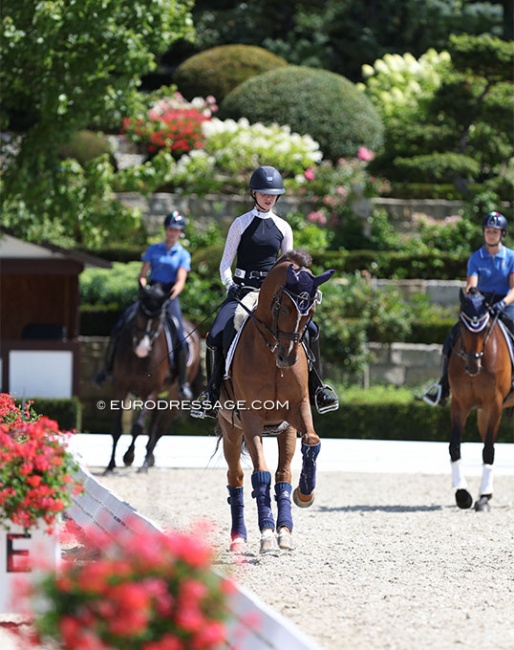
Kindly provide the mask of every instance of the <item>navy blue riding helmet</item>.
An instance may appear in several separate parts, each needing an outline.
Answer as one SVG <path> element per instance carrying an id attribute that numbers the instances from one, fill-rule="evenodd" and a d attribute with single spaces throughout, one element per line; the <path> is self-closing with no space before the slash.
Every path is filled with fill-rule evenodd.
<path id="1" fill-rule="evenodd" d="M 482 229 L 491 228 L 500 229 L 503 237 L 506 235 L 508 224 L 507 220 L 504 215 L 496 211 L 492 211 L 483 218 L 482 223 Z"/>
<path id="2" fill-rule="evenodd" d="M 250 179 L 249 186 L 253 197 L 253 192 L 258 192 L 271 195 L 280 195 L 285 193 L 282 176 L 273 166 L 261 166 L 253 172 Z"/>
<path id="3" fill-rule="evenodd" d="M 166 216 L 164 220 L 164 227 L 168 229 L 168 227 L 177 229 L 184 230 L 186 223 L 186 219 L 179 211 L 175 210 Z"/>

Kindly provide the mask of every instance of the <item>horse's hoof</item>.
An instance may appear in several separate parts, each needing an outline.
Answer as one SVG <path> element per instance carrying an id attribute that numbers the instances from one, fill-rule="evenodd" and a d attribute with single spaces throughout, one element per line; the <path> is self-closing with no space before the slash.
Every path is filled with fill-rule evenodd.
<path id="1" fill-rule="evenodd" d="M 132 465 L 134 461 L 134 453 L 132 452 L 128 452 L 128 451 L 124 454 L 123 459 L 124 465 L 128 467 Z"/>
<path id="2" fill-rule="evenodd" d="M 148 466 L 145 464 L 141 466 L 137 471 L 138 474 L 147 474 L 148 472 Z"/>
<path id="3" fill-rule="evenodd" d="M 236 553 L 244 553 L 246 550 L 247 545 L 246 544 L 246 540 L 241 537 L 237 537 L 232 540 L 229 548 L 231 552 Z"/>
<path id="4" fill-rule="evenodd" d="M 277 541 L 276 536 L 273 530 L 269 529 L 266 529 L 261 536 L 260 551 L 261 554 L 274 553 L 278 553 L 279 547 Z"/>
<path id="5" fill-rule="evenodd" d="M 482 495 L 475 503 L 474 508 L 476 512 L 490 512 L 490 506 L 489 502 L 490 496 L 486 495 Z"/>
<path id="6" fill-rule="evenodd" d="M 282 527 L 278 533 L 278 545 L 281 550 L 293 550 L 294 547 L 292 534 L 290 530 L 286 527 Z"/>
<path id="7" fill-rule="evenodd" d="M 104 470 L 103 475 L 104 476 L 109 476 L 115 474 L 115 467 L 108 467 Z"/>
<path id="8" fill-rule="evenodd" d="M 465 489 L 458 489 L 455 494 L 456 504 L 461 509 L 470 509 L 473 503 L 473 500 L 469 492 Z"/>
<path id="9" fill-rule="evenodd" d="M 314 503 L 315 497 L 314 492 L 309 495 L 303 495 L 297 487 L 293 492 L 293 501 L 295 505 L 301 508 L 305 508 L 309 507 Z"/>
<path id="10" fill-rule="evenodd" d="M 155 465 L 155 458 L 153 454 L 153 453 L 149 455 L 147 459 L 147 463 L 149 467 L 154 467 Z"/>

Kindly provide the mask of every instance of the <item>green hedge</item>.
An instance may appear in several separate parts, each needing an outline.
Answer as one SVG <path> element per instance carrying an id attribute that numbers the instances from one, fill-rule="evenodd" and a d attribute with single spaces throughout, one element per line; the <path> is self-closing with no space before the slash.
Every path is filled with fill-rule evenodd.
<path id="1" fill-rule="evenodd" d="M 329 251 L 318 253 L 313 256 L 316 267 L 324 269 L 332 268 L 341 273 L 360 273 L 367 270 L 372 276 L 381 279 L 426 279 L 453 280 L 461 277 L 467 264 L 467 257 L 439 251 L 435 251 L 429 254 L 421 254 L 384 251 L 355 250 L 351 251 Z"/>
<path id="2" fill-rule="evenodd" d="M 39 415 L 45 416 L 57 422 L 61 431 L 68 431 L 75 430 L 79 431 L 82 427 L 82 407 L 78 398 L 75 397 L 71 398 L 32 398 L 28 400 L 32 403 L 31 407 L 33 411 Z M 21 400 L 16 400 L 17 404 L 21 404 Z"/>
<path id="3" fill-rule="evenodd" d="M 450 407 L 431 407 L 420 400 L 409 404 L 376 403 L 372 405 L 343 403 L 338 411 L 328 413 L 322 416 L 315 414 L 315 428 L 321 438 L 337 438 L 426 441 L 449 442 L 451 432 Z M 497 438 L 498 442 L 514 442 L 513 425 L 512 418 L 504 414 Z M 481 442 L 476 423 L 476 412 L 472 412 L 467 422 L 463 441 Z"/>

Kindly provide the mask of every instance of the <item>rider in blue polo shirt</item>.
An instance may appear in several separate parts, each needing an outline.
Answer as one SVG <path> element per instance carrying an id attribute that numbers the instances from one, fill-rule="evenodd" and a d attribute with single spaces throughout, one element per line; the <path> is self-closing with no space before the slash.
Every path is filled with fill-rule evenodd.
<path id="1" fill-rule="evenodd" d="M 514 251 L 504 246 L 501 241 L 506 236 L 508 224 L 506 218 L 498 212 L 494 211 L 484 217 L 482 224 L 484 243 L 482 247 L 472 253 L 468 261 L 467 267 L 466 294 L 472 288 L 477 288 L 492 306 L 492 310 L 505 324 L 514 337 Z M 453 329 L 443 345 L 442 362 L 442 376 L 438 383 L 430 386 L 423 399 L 431 405 L 445 405 L 449 397 L 448 366 L 451 353 L 458 331 L 458 323 Z"/>
<path id="2" fill-rule="evenodd" d="M 191 255 L 178 241 L 183 234 L 186 222 L 184 217 L 179 211 L 175 211 L 166 216 L 164 221 L 165 233 L 165 239 L 158 243 L 150 245 L 141 258 L 143 262 L 139 276 L 139 281 L 143 288 L 147 284 L 161 283 L 165 292 L 169 292 L 169 299 L 166 306 L 167 317 L 176 330 L 177 335 L 174 344 L 174 352 L 181 397 L 185 399 L 192 399 L 192 392 L 187 379 L 187 353 L 181 308 L 178 297 L 184 287 L 190 268 Z M 105 368 L 94 378 L 94 383 L 99 387 L 112 372 L 115 351 L 120 331 L 128 320 L 134 313 L 137 303 L 130 306 L 114 326 L 106 355 Z"/>

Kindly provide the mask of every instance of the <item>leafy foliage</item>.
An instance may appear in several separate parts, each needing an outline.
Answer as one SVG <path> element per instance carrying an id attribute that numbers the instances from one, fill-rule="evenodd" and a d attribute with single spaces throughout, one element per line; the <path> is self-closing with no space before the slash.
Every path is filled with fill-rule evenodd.
<path id="1" fill-rule="evenodd" d="M 100 157 L 83 165 L 59 161 L 59 150 L 75 133 L 92 125 L 105 127 L 119 124 L 123 116 L 129 114 L 137 101 L 140 76 L 155 66 L 154 56 L 179 37 L 191 37 L 190 0 L 166 4 L 158 0 L 137 0 L 127 3 L 122 0 L 57 0 L 37 3 L 5 0 L 2 7 L 2 63 L 0 74 L 2 90 L 2 129 L 23 129 L 23 137 L 9 140 L 2 139 L 3 181 L 2 188 L 7 225 L 17 232 L 36 240 L 56 227 L 56 236 L 48 238 L 57 243 L 78 242 L 97 246 L 100 239 L 126 233 L 135 216 L 114 203 L 111 197 L 113 173 L 106 160 Z"/>
<path id="2" fill-rule="evenodd" d="M 442 54 L 430 56 L 437 66 L 436 73 L 427 71 L 429 60 L 423 61 L 419 92 L 410 93 L 408 110 L 401 114 L 401 110 L 405 103 L 405 93 L 412 85 L 411 69 L 405 66 L 398 69 L 397 60 L 393 58 L 376 63 L 374 74 L 369 76 L 371 97 L 385 120 L 385 146 L 370 166 L 370 171 L 385 173 L 392 182 L 409 180 L 416 182 L 451 182 L 463 196 L 470 198 L 472 183 L 480 183 L 494 190 L 499 200 L 510 200 L 514 188 L 511 169 L 514 156 L 514 134 L 512 128 L 512 116 L 514 108 L 514 88 L 512 84 L 512 63 L 514 59 L 514 44 L 488 35 L 477 37 L 461 35 L 451 37 L 447 47 L 451 66 Z M 378 106 L 384 99 L 383 89 L 389 86 L 393 89 L 387 96 L 386 109 Z"/>

